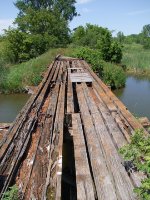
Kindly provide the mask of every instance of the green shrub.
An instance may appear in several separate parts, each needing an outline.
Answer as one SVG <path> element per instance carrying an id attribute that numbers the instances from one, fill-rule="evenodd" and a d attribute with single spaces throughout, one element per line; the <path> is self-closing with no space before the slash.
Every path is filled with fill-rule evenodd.
<path id="1" fill-rule="evenodd" d="M 150 198 L 150 137 L 149 135 L 145 135 L 143 130 L 136 130 L 132 137 L 131 138 L 131 143 L 126 145 L 120 149 L 120 152 L 123 156 L 125 160 L 130 161 L 134 164 L 137 169 L 145 173 L 148 176 L 142 182 L 140 187 L 135 188 L 135 193 L 137 193 L 141 200 L 149 200 Z"/>
<path id="2" fill-rule="evenodd" d="M 115 42 L 110 31 L 106 28 L 101 27 L 96 25 L 86 24 L 86 27 L 80 26 L 76 29 L 75 30 L 72 35 L 72 41 L 75 45 L 79 46 L 90 47 L 88 48 L 99 50 L 97 51 L 101 52 L 101 57 L 104 61 L 111 62 L 120 63 L 122 58 L 122 47 L 116 40 Z"/>
<path id="3" fill-rule="evenodd" d="M 13 63 L 20 62 L 18 63 L 23 62 L 35 57 L 36 57 L 42 54 L 46 51 L 51 47 L 56 47 L 58 44 L 58 38 L 53 35 L 50 35 L 46 33 L 44 35 L 38 34 L 33 34 L 25 33 L 15 29 L 11 29 L 6 31 L 7 41 L 7 53 L 8 55 L 12 54 L 11 59 L 10 61 Z"/>
<path id="4" fill-rule="evenodd" d="M 76 48 L 72 55 L 74 57 L 82 58 L 86 60 L 86 61 L 92 65 L 92 68 L 93 70 L 101 75 L 102 73 L 103 67 L 103 63 L 101 53 L 97 50 L 93 50 L 89 48 L 81 47 L 77 49 Z"/>
<path id="5" fill-rule="evenodd" d="M 125 86 L 126 76 L 123 70 L 120 66 L 115 65 L 111 63 L 104 63 L 103 72 L 102 79 L 103 77 L 104 82 L 108 85 L 110 85 L 112 89 L 116 89 L 117 87 L 117 89 L 122 87 Z"/>
<path id="6" fill-rule="evenodd" d="M 10 187 L 7 192 L 4 193 L 3 196 L 2 200 L 19 200 L 18 188 L 15 184 L 14 186 Z"/>
<path id="7" fill-rule="evenodd" d="M 119 43 L 115 41 L 113 43 L 112 41 L 109 52 L 110 56 L 110 61 L 114 63 L 120 63 L 122 58 L 122 45 Z"/>
<path id="8" fill-rule="evenodd" d="M 120 88 L 124 86 L 125 84 L 125 78 L 126 80 L 125 74 L 122 68 L 114 64 L 110 63 L 108 63 L 102 60 L 102 56 L 100 51 L 96 50 L 93 50 L 89 48 L 81 47 L 83 48 L 79 47 L 81 48 L 76 49 L 72 55 L 72 56 L 85 59 L 89 64 L 91 64 L 93 71 L 99 74 L 99 75 L 107 85 L 109 85 L 113 88 Z"/>

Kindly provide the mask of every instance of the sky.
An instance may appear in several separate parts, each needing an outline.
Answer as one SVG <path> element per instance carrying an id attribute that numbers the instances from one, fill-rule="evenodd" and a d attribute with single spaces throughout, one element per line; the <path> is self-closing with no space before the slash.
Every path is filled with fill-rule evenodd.
<path id="1" fill-rule="evenodd" d="M 87 23 L 95 24 L 103 27 L 107 27 L 110 31 L 114 30 L 116 34 L 118 31 L 122 31 L 125 35 L 133 34 L 137 34 L 141 32 L 143 26 L 147 24 L 150 24 L 150 0 L 77 0 L 76 6 L 77 10 L 77 12 L 81 15 L 79 16 L 74 18 L 72 22 L 70 24 L 70 28 L 73 29 L 80 25 L 84 25 Z M 12 23 L 16 17 L 18 12 L 18 11 L 13 4 L 14 0 L 0 0 L 0 33 L 2 33 L 2 30 L 8 28 L 8 26 L 12 25 Z"/>

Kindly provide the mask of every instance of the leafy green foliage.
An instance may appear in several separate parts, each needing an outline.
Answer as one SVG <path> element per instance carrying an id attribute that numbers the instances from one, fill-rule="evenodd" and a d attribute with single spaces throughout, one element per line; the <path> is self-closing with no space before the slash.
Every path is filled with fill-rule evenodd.
<path id="1" fill-rule="evenodd" d="M 4 193 L 4 198 L 3 196 L 2 200 L 19 200 L 18 189 L 16 185 L 15 185 L 11 187 L 10 187 L 7 192 Z"/>
<path id="2" fill-rule="evenodd" d="M 120 63 L 123 55 L 122 52 L 122 45 L 119 43 L 115 41 L 114 40 L 111 44 L 109 51 L 110 59 L 111 57 L 111 62 L 116 63 Z"/>
<path id="3" fill-rule="evenodd" d="M 142 34 L 146 37 L 150 37 L 150 24 L 146 25 L 143 26 Z"/>
<path id="4" fill-rule="evenodd" d="M 144 25 L 142 30 L 141 33 L 137 34 L 132 34 L 128 36 L 124 37 L 123 43 L 124 42 L 126 44 L 132 44 L 137 43 L 135 44 L 140 44 L 142 45 L 144 49 L 150 49 L 150 24 L 146 24 L 148 25 Z"/>
<path id="5" fill-rule="evenodd" d="M 123 43 L 125 38 L 125 37 L 123 33 L 124 32 L 119 31 L 117 34 L 117 40 L 119 43 Z"/>
<path id="6" fill-rule="evenodd" d="M 120 153 L 123 155 L 124 159 L 128 161 L 132 161 L 135 166 L 136 166 L 137 170 L 139 170 L 143 172 L 149 177 L 142 181 L 141 186 L 135 189 L 135 192 L 144 200 L 149 200 L 150 198 L 150 158 L 150 137 L 149 135 L 145 135 L 143 130 L 136 130 L 134 134 L 131 138 L 131 143 L 127 145 L 126 145 L 120 149 Z"/>
<path id="7" fill-rule="evenodd" d="M 111 86 L 112 89 L 118 89 L 124 86 L 125 86 L 126 76 L 122 68 L 121 67 L 111 63 L 105 62 L 103 68 L 103 73 L 102 77 L 104 81 L 107 85 Z"/>
<path id="8" fill-rule="evenodd" d="M 99 50 L 101 53 L 102 59 L 105 61 L 109 61 L 117 63 L 119 63 L 121 62 L 122 54 L 121 45 L 115 41 L 113 40 L 111 32 L 106 28 L 100 27 L 96 25 L 87 24 L 85 27 L 81 26 L 78 27 L 74 32 L 72 36 L 72 42 L 76 45 L 88 47 Z"/>
<path id="9" fill-rule="evenodd" d="M 111 37 L 111 33 L 108 31 L 106 31 L 106 32 L 102 34 L 100 38 L 98 39 L 97 44 L 97 48 L 101 51 L 103 60 L 107 61 L 111 61 L 111 57 L 110 52 L 111 42 L 112 38 Z"/>
<path id="10" fill-rule="evenodd" d="M 101 76 L 102 78 L 106 84 L 111 86 L 113 88 L 120 88 L 124 86 L 125 85 L 125 81 L 126 79 L 125 74 L 122 68 L 114 64 L 103 61 L 101 52 L 98 50 L 93 50 L 89 48 L 81 47 L 83 48 L 79 47 L 81 48 L 76 49 L 73 54 L 72 56 L 85 59 L 87 62 L 91 64 L 93 71 L 94 71 L 99 74 L 100 78 Z"/>
<path id="11" fill-rule="evenodd" d="M 18 29 L 10 29 L 6 31 L 6 35 L 8 43 L 8 48 L 10 52 L 12 52 L 13 57 L 12 61 L 17 62 L 22 62 L 30 59 L 31 58 L 36 57 L 40 55 L 49 49 L 49 48 L 54 47 L 66 46 L 69 40 L 69 36 L 68 33 L 69 31 L 67 23 L 63 18 L 59 20 L 59 17 L 54 16 L 53 13 L 49 12 L 45 10 L 36 11 L 32 9 L 28 9 L 27 15 L 25 15 L 22 17 L 15 19 L 18 23 Z"/>
<path id="12" fill-rule="evenodd" d="M 14 62 L 16 62 L 20 60 L 20 55 L 18 55 L 22 53 L 22 48 L 24 48 L 23 46 L 23 42 L 25 38 L 25 34 L 21 32 L 18 30 L 13 29 L 11 30 L 6 31 L 6 35 L 8 43 L 6 44 L 8 44 L 8 48 L 11 53 L 12 51 L 13 56 L 11 61 Z"/>
<path id="13" fill-rule="evenodd" d="M 17 0 L 15 4 L 18 9 L 19 9 L 19 13 L 14 23 L 17 25 L 17 29 L 12 29 L 6 30 L 5 35 L 7 42 L 8 55 L 11 55 L 11 62 L 17 63 L 18 62 L 22 62 L 38 56 L 45 52 L 50 48 L 61 47 L 65 47 L 70 41 L 70 34 L 69 36 L 70 31 L 68 26 L 68 22 L 74 18 L 77 14 L 75 6 L 75 0 L 58 0 L 54 1 L 48 0 Z"/>
<path id="14" fill-rule="evenodd" d="M 86 27 L 80 26 L 76 29 L 75 30 L 72 36 L 72 40 L 74 44 L 81 46 L 87 46 L 94 49 L 97 48 L 97 43 L 100 38 L 107 34 L 109 35 L 109 39 L 111 39 L 111 35 L 109 31 L 108 30 L 108 29 L 100 27 L 96 25 L 86 24 L 86 26 L 84 26 Z"/>
<path id="15" fill-rule="evenodd" d="M 56 13 L 57 14 L 58 12 L 61 16 L 63 18 L 68 21 L 69 20 L 71 21 L 75 15 L 76 17 L 77 15 L 77 14 L 75 6 L 76 1 L 74 0 L 54 0 L 56 1 L 48 0 L 17 0 L 15 4 L 16 6 L 20 11 L 19 16 L 17 17 L 23 16 L 26 11 L 29 7 L 37 11 L 38 10 L 44 9 L 48 11 L 52 11 Z"/>
<path id="16" fill-rule="evenodd" d="M 139 188 L 135 188 L 134 190 L 135 194 L 136 192 L 138 196 L 143 200 L 150 200 L 150 178 L 146 178 L 148 179 L 144 179 L 142 182 L 141 186 Z"/>
<path id="17" fill-rule="evenodd" d="M 16 18 L 15 22 L 18 26 L 18 29 L 23 32 L 33 34 L 33 35 L 38 34 L 44 35 L 46 33 L 49 35 L 57 37 L 60 41 L 62 44 L 65 39 L 64 36 L 68 37 L 68 31 L 69 31 L 68 27 L 68 23 L 64 18 L 60 17 L 61 16 L 57 14 L 57 15 L 53 12 L 46 9 L 35 10 L 29 7 L 30 8 L 26 9 L 26 13 L 23 15 Z"/>
<path id="18" fill-rule="evenodd" d="M 7 93 L 20 93 L 25 91 L 25 87 L 28 86 L 36 86 L 39 84 L 43 77 L 43 74 L 46 70 L 49 63 L 53 61 L 53 60 L 58 54 L 67 55 L 69 54 L 67 53 L 72 51 L 72 49 L 66 49 L 60 48 L 58 49 L 52 49 L 47 52 L 36 58 L 30 59 L 29 61 L 19 64 L 6 67 L 2 77 L 0 80 L 0 92 Z M 0 72 L 0 77 L 1 77 L 1 73 Z"/>
<path id="19" fill-rule="evenodd" d="M 103 63 L 102 59 L 101 52 L 97 50 L 93 50 L 89 48 L 81 47 L 79 48 L 74 51 L 72 56 L 85 59 L 88 63 L 92 64 L 92 67 L 95 72 L 99 73 L 100 76 L 102 73 L 103 67 Z"/>

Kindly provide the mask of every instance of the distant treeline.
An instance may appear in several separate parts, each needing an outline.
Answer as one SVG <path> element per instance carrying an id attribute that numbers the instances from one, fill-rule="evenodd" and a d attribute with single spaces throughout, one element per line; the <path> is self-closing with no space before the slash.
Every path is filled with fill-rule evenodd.
<path id="1" fill-rule="evenodd" d="M 143 28 L 141 32 L 142 33 L 137 34 L 133 34 L 126 36 L 124 36 L 123 32 L 118 32 L 117 35 L 116 40 L 120 42 L 121 43 L 130 44 L 135 43 L 143 45 L 144 48 L 146 49 L 150 49 L 150 24 L 143 26 Z"/>

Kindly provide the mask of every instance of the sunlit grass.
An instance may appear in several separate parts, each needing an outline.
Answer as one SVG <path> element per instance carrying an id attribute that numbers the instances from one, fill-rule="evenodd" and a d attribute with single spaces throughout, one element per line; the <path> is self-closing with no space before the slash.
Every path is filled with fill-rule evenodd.
<path id="1" fill-rule="evenodd" d="M 145 50 L 142 45 L 134 44 L 130 44 L 132 45 L 124 45 L 123 51 L 123 55 L 122 64 L 124 64 L 126 65 L 128 70 L 133 70 L 137 72 L 141 72 L 139 71 L 146 72 L 150 72 L 150 50 Z"/>
<path id="2" fill-rule="evenodd" d="M 0 92 L 9 93 L 16 93 L 23 92 L 26 86 L 36 86 L 39 84 L 43 77 L 42 76 L 43 72 L 45 72 L 49 64 L 53 61 L 56 56 L 56 55 L 61 54 L 66 55 L 72 50 L 70 49 L 52 49 L 50 50 L 44 54 L 36 58 L 35 58 L 23 63 L 7 67 L 4 67 L 5 71 L 5 73 L 3 73 L 3 78 L 0 79 Z"/>

